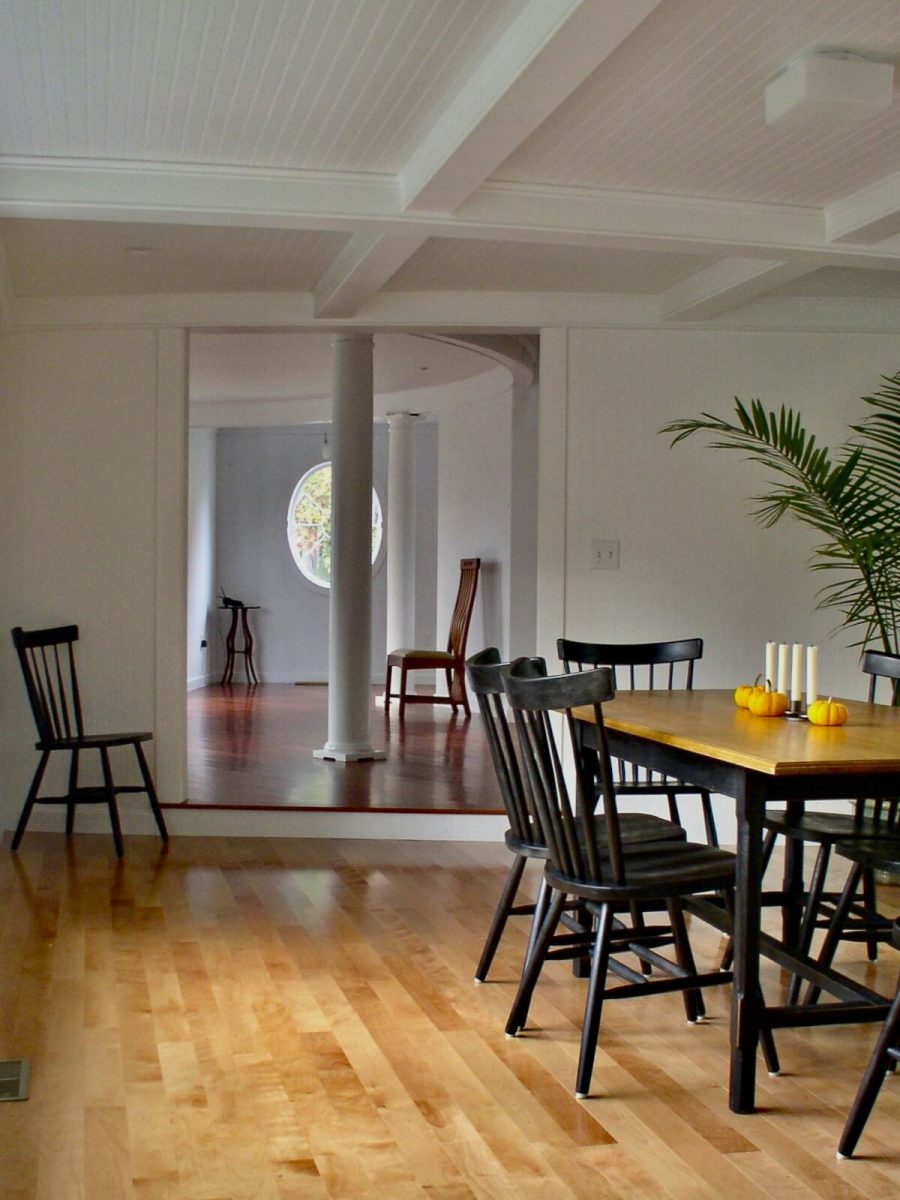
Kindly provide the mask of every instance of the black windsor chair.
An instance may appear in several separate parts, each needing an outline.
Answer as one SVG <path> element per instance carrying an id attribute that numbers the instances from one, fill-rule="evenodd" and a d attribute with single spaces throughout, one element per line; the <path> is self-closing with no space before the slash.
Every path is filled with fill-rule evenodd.
<path id="1" fill-rule="evenodd" d="M 518 659 L 503 676 L 506 694 L 515 719 L 529 808 L 540 824 L 550 857 L 544 872 L 553 896 L 523 973 L 505 1032 L 514 1037 L 525 1027 L 532 996 L 567 897 L 576 897 L 593 916 L 595 928 L 575 1093 L 581 1099 L 589 1093 L 603 1002 L 609 999 L 681 990 L 688 1021 L 695 1022 L 704 1015 L 699 989 L 731 982 L 731 972 L 698 973 L 687 934 L 681 897 L 718 890 L 732 908 L 735 857 L 715 847 L 684 842 L 628 845 L 624 842 L 601 706 L 615 698 L 612 668 L 546 678 L 534 660 Z M 668 910 L 675 962 L 641 943 L 642 931 L 616 928 L 615 911 L 652 901 Z M 575 764 L 575 805 L 570 796 L 550 715 L 562 709 Z M 597 746 L 587 754 L 574 710 L 586 707 Z M 617 957 L 627 950 L 662 975 L 649 978 Z M 762 1038 L 770 1068 L 776 1066 L 770 1033 Z M 609 974 L 625 982 L 609 986 Z M 595 799 L 599 794 L 601 813 L 595 813 Z M 603 839 L 596 826 L 603 817 Z"/>
<path id="2" fill-rule="evenodd" d="M 852 813 L 823 812 L 789 805 L 783 810 L 770 810 L 764 819 L 763 871 L 769 863 L 777 837 L 784 836 L 800 854 L 804 843 L 816 844 L 819 848 L 805 897 L 801 897 L 802 909 L 795 945 L 804 954 L 809 954 L 816 929 L 832 928 L 835 908 L 845 893 L 825 892 L 825 883 L 833 849 L 841 842 L 876 840 L 883 836 L 890 838 L 897 834 L 900 805 L 899 799 L 868 801 L 861 798 L 854 800 Z M 853 874 L 854 881 L 853 894 L 842 906 L 843 916 L 838 939 L 866 943 L 869 961 L 876 960 L 878 943 L 891 940 L 893 924 L 876 911 L 875 874 L 870 865 L 860 862 Z M 877 685 L 882 679 L 889 684 L 890 703 L 900 705 L 900 656 L 877 651 L 867 651 L 862 655 L 861 668 L 869 676 L 868 701 L 875 704 Z M 786 1004 L 796 1004 L 802 982 L 799 976 L 793 976 L 788 986 Z M 781 902 L 787 903 L 791 893 L 786 873 Z M 791 871 L 789 847 L 785 872 Z M 844 848 L 841 857 L 850 857 Z"/>
<path id="3" fill-rule="evenodd" d="M 703 643 L 700 638 L 644 643 L 595 643 L 558 638 L 557 651 L 566 673 L 605 667 L 612 667 L 617 690 L 693 688 L 694 663 L 702 657 Z M 666 797 L 670 819 L 682 825 L 678 804 L 678 796 L 699 796 L 708 844 L 717 848 L 719 841 L 709 791 L 615 759 L 613 763 L 616 789 L 619 796 Z"/>
<path id="4" fill-rule="evenodd" d="M 900 985 L 876 1043 L 857 1093 L 850 1110 L 838 1146 L 837 1157 L 848 1158 L 852 1156 L 874 1105 L 886 1074 L 895 1068 L 895 1064 L 900 1062 Z M 900 950 L 900 916 L 892 922 L 892 944 Z M 900 846 L 893 857 L 900 862 Z"/>
<path id="5" fill-rule="evenodd" d="M 526 960 L 530 952 L 536 932 L 546 911 L 550 893 L 543 877 L 535 903 L 516 904 L 516 899 L 526 863 L 530 859 L 547 860 L 548 852 L 539 827 L 528 808 L 513 737 L 507 721 L 504 703 L 503 673 L 510 664 L 502 662 L 498 648 L 490 647 L 470 657 L 467 662 L 467 676 L 472 693 L 477 697 L 486 737 L 509 824 L 505 839 L 513 859 L 491 923 L 474 977 L 478 984 L 485 981 L 510 916 L 532 916 L 532 922 Z M 644 814 L 623 814 L 621 818 L 622 839 L 625 843 L 685 840 L 684 830 L 678 825 L 655 816 Z M 573 949 L 584 940 L 573 921 L 568 934 L 556 941 Z"/>
<path id="6" fill-rule="evenodd" d="M 36 746 L 41 755 L 12 841 L 12 850 L 18 849 L 35 804 L 66 805 L 66 837 L 73 832 L 76 805 L 88 803 L 107 804 L 117 854 L 120 858 L 124 851 L 116 797 L 125 793 L 146 792 L 161 838 L 166 842 L 168 834 L 142 744 L 152 739 L 152 732 L 85 734 L 74 650 L 79 633 L 76 625 L 27 632 L 20 627 L 12 629 L 12 637 L 19 659 L 38 734 Z M 50 756 L 57 751 L 69 754 L 68 787 L 63 795 L 41 797 L 39 793 Z M 109 752 L 112 748 L 133 746 L 142 783 L 125 785 L 114 783 Z M 99 752 L 103 783 L 95 785 L 79 784 L 80 759 L 83 751 Z"/>

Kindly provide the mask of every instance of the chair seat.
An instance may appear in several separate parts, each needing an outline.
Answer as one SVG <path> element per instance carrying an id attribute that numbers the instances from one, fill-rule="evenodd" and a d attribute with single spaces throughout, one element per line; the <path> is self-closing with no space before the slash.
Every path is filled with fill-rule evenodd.
<path id="1" fill-rule="evenodd" d="M 869 838 L 838 843 L 835 847 L 836 852 L 841 856 L 859 864 L 865 868 L 892 873 L 900 871 L 900 836 Z"/>
<path id="2" fill-rule="evenodd" d="M 784 836 L 813 842 L 826 843 L 877 837 L 885 827 L 869 818 L 858 820 L 850 813 L 815 812 L 805 811 L 802 816 L 792 819 L 786 811 L 768 811 L 764 820 L 764 828 Z"/>
<path id="3" fill-rule="evenodd" d="M 650 814 L 632 813 L 624 813 L 619 815 L 620 831 L 623 845 L 637 848 L 643 845 L 674 842 L 681 843 L 686 841 L 686 833 L 682 827 L 674 823 Z M 516 837 L 511 830 L 507 830 L 505 837 L 507 847 L 515 853 L 534 858 L 548 859 L 548 848 L 539 841 L 530 841 Z M 598 846 L 606 845 L 601 826 L 599 831 Z"/>
<path id="4" fill-rule="evenodd" d="M 133 732 L 129 733 L 93 734 L 76 738 L 56 739 L 49 741 L 40 741 L 34 744 L 37 750 L 72 750 L 131 745 L 137 742 L 144 742 L 152 740 L 153 734 L 149 732 Z"/>
<path id="5" fill-rule="evenodd" d="M 546 871 L 548 882 L 556 889 L 584 899 L 605 903 L 630 900 L 636 898 L 664 897 L 734 887 L 735 857 L 731 853 L 696 843 L 667 842 L 638 850 L 626 848 L 627 884 L 605 883 L 589 883 L 568 877 L 548 866 Z M 608 859 L 601 860 L 601 873 L 611 876 L 611 867 Z"/>
<path id="6" fill-rule="evenodd" d="M 459 661 L 458 657 L 450 652 L 431 649 L 402 648 L 391 652 L 388 656 L 388 661 L 393 665 L 399 665 L 404 661 L 426 662 L 441 665 L 453 664 Z"/>

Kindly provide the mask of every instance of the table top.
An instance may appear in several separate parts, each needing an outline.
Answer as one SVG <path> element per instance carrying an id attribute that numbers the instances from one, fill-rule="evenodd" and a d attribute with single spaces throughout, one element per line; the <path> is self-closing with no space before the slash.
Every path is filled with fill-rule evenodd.
<path id="1" fill-rule="evenodd" d="M 756 716 L 734 704 L 731 690 L 623 691 L 603 707 L 606 728 L 774 776 L 900 772 L 900 708 L 843 699 L 849 711 L 848 723 L 842 726 L 820 727 L 801 721 Z M 592 709 L 575 709 L 575 715 L 591 721 Z"/>

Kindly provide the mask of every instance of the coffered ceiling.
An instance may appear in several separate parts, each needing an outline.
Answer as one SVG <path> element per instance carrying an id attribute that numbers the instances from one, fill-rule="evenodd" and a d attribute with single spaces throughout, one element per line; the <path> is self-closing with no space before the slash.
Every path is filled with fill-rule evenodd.
<path id="1" fill-rule="evenodd" d="M 763 94 L 766 83 L 801 55 L 840 51 L 900 67 L 900 4 L 893 0 L 274 0 L 0 0 L 0 318 L 8 327 L 41 319 L 175 319 L 192 325 L 279 324 L 326 328 L 349 322 L 380 328 L 439 325 L 529 330 L 551 323 L 608 320 L 686 323 L 786 320 L 791 312 L 826 321 L 828 304 L 844 324 L 895 328 L 900 291 L 900 105 L 851 128 L 827 118 L 784 131 L 765 122 Z"/>

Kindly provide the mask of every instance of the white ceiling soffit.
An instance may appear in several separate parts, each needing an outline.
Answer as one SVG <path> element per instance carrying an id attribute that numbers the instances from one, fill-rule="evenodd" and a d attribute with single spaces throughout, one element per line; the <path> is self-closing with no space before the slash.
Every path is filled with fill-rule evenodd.
<path id="1" fill-rule="evenodd" d="M 193 425 L 296 423 L 329 419 L 333 383 L 333 340 L 325 333 L 277 330 L 259 331 L 199 331 L 191 335 L 189 392 Z M 398 404 L 407 410 L 435 413 L 444 403 L 508 390 L 514 382 L 526 383 L 533 373 L 537 351 L 531 340 L 506 337 L 459 338 L 377 333 L 374 346 L 374 383 L 377 415 L 382 415 Z"/>
<path id="2" fill-rule="evenodd" d="M 881 63 L 900 64 L 900 4 L 895 0 L 669 0 L 232 0 L 69 0 L 61 6 L 6 0 L 0 6 L 0 214 L 8 268 L 0 273 L 0 321 L 30 320 L 38 300 L 77 297 L 291 293 L 295 311 L 321 323 L 416 312 L 416 291 L 498 293 L 547 293 L 549 314 L 557 293 L 644 298 L 657 320 L 697 322 L 799 287 L 806 274 L 837 288 L 869 278 L 872 298 L 888 296 L 873 277 L 900 268 L 900 122 L 897 103 L 857 129 L 767 127 L 763 99 L 766 85 L 799 56 L 841 50 Z"/>

